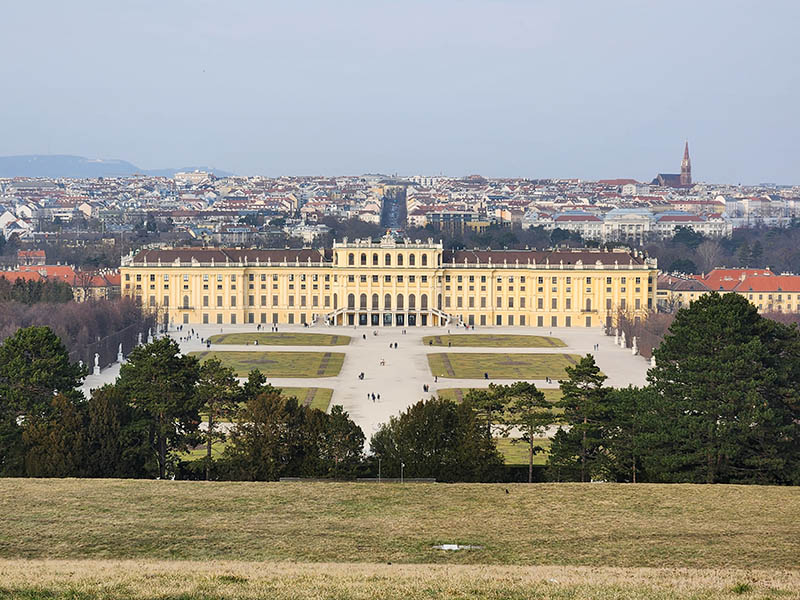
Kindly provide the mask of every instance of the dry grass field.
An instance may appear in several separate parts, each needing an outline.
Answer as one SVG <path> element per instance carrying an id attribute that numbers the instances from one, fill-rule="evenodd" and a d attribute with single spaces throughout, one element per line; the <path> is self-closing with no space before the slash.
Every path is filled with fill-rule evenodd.
<path id="1" fill-rule="evenodd" d="M 332 377 L 339 374 L 344 360 L 344 353 L 330 352 L 256 351 L 201 351 L 188 353 L 202 361 L 211 358 L 216 358 L 221 361 L 223 365 L 232 368 L 238 377 L 246 377 L 251 370 L 258 369 L 268 377 L 307 377 L 311 378 L 322 377 Z"/>
<path id="2" fill-rule="evenodd" d="M 485 485 L 326 483 L 234 483 L 169 481 L 4 479 L 0 481 L 0 599 L 200 599 L 400 598 L 409 600 L 462 598 L 519 599 L 669 600 L 778 599 L 800 597 L 800 494 L 793 488 L 732 486 L 571 484 Z M 442 543 L 471 544 L 481 548 L 453 552 L 433 548 Z"/>
<path id="3" fill-rule="evenodd" d="M 726 600 L 735 598 L 773 600 L 797 598 L 800 593 L 799 572 L 732 569 L 669 569 L 536 566 L 470 566 L 456 565 L 289 563 L 151 561 L 102 561 L 0 560 L 0 598 L 33 600 L 37 599 L 92 600 L 96 599 L 141 600 L 156 598 L 163 600 L 261 599 L 278 600 L 323 599 L 383 600 L 387 599 L 418 600 L 484 599 L 511 600 Z"/>

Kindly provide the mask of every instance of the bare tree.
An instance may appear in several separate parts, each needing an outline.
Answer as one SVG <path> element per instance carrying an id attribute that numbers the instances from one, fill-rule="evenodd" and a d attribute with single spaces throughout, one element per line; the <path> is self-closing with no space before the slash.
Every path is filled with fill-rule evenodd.
<path id="1" fill-rule="evenodd" d="M 723 255 L 723 250 L 718 241 L 708 240 L 700 244 L 696 250 L 699 266 L 703 272 L 708 272 L 714 268 L 719 266 Z"/>

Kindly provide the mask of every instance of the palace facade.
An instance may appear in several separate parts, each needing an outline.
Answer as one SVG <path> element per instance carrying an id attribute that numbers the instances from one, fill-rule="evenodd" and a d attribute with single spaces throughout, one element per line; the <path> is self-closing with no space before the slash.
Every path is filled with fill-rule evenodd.
<path id="1" fill-rule="evenodd" d="M 636 252 L 617 250 L 444 250 L 440 242 L 403 240 L 387 236 L 381 239 L 334 242 L 332 249 L 263 249 L 199 248 L 148 249 L 123 259 L 121 270 L 121 294 L 140 300 L 144 306 L 157 310 L 174 324 L 315 324 L 410 327 L 461 324 L 481 326 L 584 327 L 610 325 L 619 309 L 643 318 L 656 304 L 657 262 Z"/>

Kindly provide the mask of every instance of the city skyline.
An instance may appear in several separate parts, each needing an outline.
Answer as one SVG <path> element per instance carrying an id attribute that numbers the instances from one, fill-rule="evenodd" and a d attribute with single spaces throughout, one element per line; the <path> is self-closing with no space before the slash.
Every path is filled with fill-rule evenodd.
<path id="1" fill-rule="evenodd" d="M 288 6 L 242 2 L 221 6 L 213 2 L 140 3 L 135 6 L 108 6 L 93 0 L 70 5 L 50 4 L 48 19 L 40 20 L 39 8 L 18 4 L 4 14 L 7 26 L 0 48 L 17 59 L 0 64 L 0 73 L 12 91 L 0 97 L 0 110 L 5 116 L 0 155 L 69 154 L 130 161 L 144 169 L 206 164 L 242 175 L 330 175 L 376 173 L 467 175 L 473 173 L 494 177 L 650 180 L 657 172 L 677 172 L 684 140 L 691 142 L 696 182 L 795 184 L 800 151 L 791 143 L 800 133 L 792 102 L 800 90 L 791 25 L 800 15 L 800 8 L 788 2 L 771 2 L 769 7 L 712 2 L 642 7 L 633 2 L 579 3 L 568 6 L 517 2 L 353 3 L 333 7 L 313 1 Z"/>

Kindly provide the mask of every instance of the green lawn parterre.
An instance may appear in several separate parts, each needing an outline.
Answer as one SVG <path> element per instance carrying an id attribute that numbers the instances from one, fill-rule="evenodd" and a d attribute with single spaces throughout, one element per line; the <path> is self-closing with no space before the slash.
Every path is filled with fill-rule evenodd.
<path id="1" fill-rule="evenodd" d="M 479 388 L 442 388 L 437 390 L 436 394 L 440 398 L 457 402 L 461 402 L 472 389 L 481 389 Z M 540 388 L 548 401 L 554 403 L 561 399 L 561 393 L 560 389 L 548 388 Z"/>
<path id="2" fill-rule="evenodd" d="M 506 334 L 454 334 L 450 335 L 427 336 L 423 338 L 423 344 L 428 346 L 461 347 L 526 347 L 530 348 L 539 347 L 563 347 L 567 345 L 559 338 L 543 336 Z"/>
<path id="3" fill-rule="evenodd" d="M 218 351 L 214 350 L 189 353 L 202 361 L 212 358 L 218 358 L 224 365 L 233 369 L 238 377 L 246 377 L 251 370 L 258 369 L 268 377 L 303 378 L 332 377 L 339 374 L 345 357 L 344 353 L 328 352 L 258 351 Z"/>
<path id="4" fill-rule="evenodd" d="M 432 374 L 439 377 L 473 379 L 483 379 L 486 372 L 489 379 L 540 380 L 549 377 L 555 381 L 566 376 L 565 368 L 577 364 L 581 357 L 574 354 L 527 353 L 466 353 L 448 352 L 446 353 L 429 353 L 427 357 Z"/>
<path id="5" fill-rule="evenodd" d="M 348 345 L 351 340 L 350 336 L 330 334 L 291 332 L 242 332 L 213 335 L 208 340 L 213 344 L 241 344 L 252 345 L 257 341 L 259 345 L 302 346 L 327 346 Z"/>

